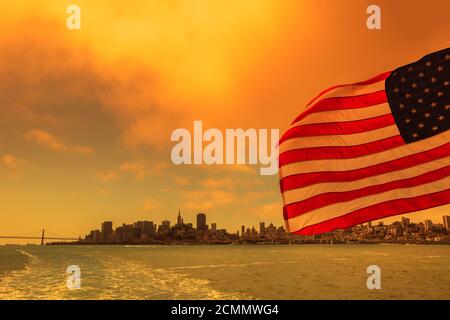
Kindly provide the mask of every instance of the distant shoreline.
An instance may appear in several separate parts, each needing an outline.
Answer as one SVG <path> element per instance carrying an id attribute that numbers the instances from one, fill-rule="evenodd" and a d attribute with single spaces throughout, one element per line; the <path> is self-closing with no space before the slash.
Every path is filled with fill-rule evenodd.
<path id="1" fill-rule="evenodd" d="M 450 245 L 450 241 L 435 241 L 413 242 L 403 242 L 399 241 L 393 242 L 377 241 L 345 242 L 338 242 L 328 243 L 314 242 L 291 243 L 255 243 L 247 242 L 241 243 L 237 242 L 225 243 L 187 243 L 171 242 L 157 243 L 153 242 L 143 243 L 119 242 L 111 243 L 97 243 L 75 242 L 56 242 L 46 243 L 45 245 L 53 246 L 57 245 L 72 246 L 127 246 L 196 246 L 241 246 L 245 245 L 252 246 L 277 245 L 322 245 L 326 246 L 335 245 Z"/>
<path id="2" fill-rule="evenodd" d="M 294 246 L 303 245 L 319 245 L 323 246 L 344 245 L 401 245 L 405 246 L 412 245 L 423 245 L 427 246 L 432 245 L 437 245 L 441 246 L 450 245 L 450 242 L 433 242 L 429 242 L 411 243 L 395 242 L 391 243 L 385 242 L 343 243 L 294 243 L 290 244 L 282 243 L 276 243 L 272 244 L 268 243 L 263 244 L 257 243 L 244 243 L 222 244 L 196 243 L 81 243 L 83 244 L 75 243 L 61 242 L 53 243 L 47 243 L 43 246 L 132 246 L 143 246 L 141 247 L 149 246 L 197 246 L 286 246 L 290 245 Z M 0 247 L 5 246 L 42 246 L 39 244 L 28 243 L 26 244 L 19 244 L 7 243 L 5 244 L 0 244 Z"/>

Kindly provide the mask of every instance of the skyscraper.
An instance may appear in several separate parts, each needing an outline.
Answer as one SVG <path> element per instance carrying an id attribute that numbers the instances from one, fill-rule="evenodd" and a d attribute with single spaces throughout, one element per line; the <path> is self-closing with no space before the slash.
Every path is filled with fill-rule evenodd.
<path id="1" fill-rule="evenodd" d="M 260 222 L 259 232 L 261 236 L 264 235 L 265 231 L 265 224 L 264 222 Z"/>
<path id="2" fill-rule="evenodd" d="M 214 233 L 217 231 L 217 224 L 215 223 L 211 223 L 211 232 Z"/>
<path id="3" fill-rule="evenodd" d="M 433 226 L 433 224 L 431 220 L 425 220 L 424 224 L 425 226 L 425 230 L 432 230 Z"/>
<path id="4" fill-rule="evenodd" d="M 409 226 L 410 224 L 410 219 L 405 217 L 402 217 L 401 220 L 403 228 L 405 228 Z"/>
<path id="5" fill-rule="evenodd" d="M 241 227 L 241 237 L 244 237 L 245 233 L 245 227 L 243 224 Z"/>
<path id="6" fill-rule="evenodd" d="M 164 233 L 168 233 L 170 230 L 170 221 L 166 220 L 163 220 L 161 225 L 159 226 L 158 231 L 159 234 Z"/>
<path id="7" fill-rule="evenodd" d="M 155 234 L 154 233 L 154 226 L 152 221 L 138 221 L 134 223 L 134 227 L 138 228 L 140 229 L 142 234 L 151 235 Z"/>
<path id="8" fill-rule="evenodd" d="M 102 240 L 100 236 L 101 235 L 101 231 L 99 230 L 92 230 L 90 233 L 90 237 L 91 241 L 98 242 L 100 242 Z"/>
<path id="9" fill-rule="evenodd" d="M 183 219 L 182 219 L 180 210 L 179 209 L 177 220 L 177 225 L 179 226 L 183 225 Z"/>
<path id="10" fill-rule="evenodd" d="M 200 231 L 205 231 L 207 230 L 206 225 L 206 215 L 203 213 L 198 213 L 197 216 L 197 230 Z"/>
<path id="11" fill-rule="evenodd" d="M 444 226 L 447 231 L 450 231 L 450 216 L 446 216 L 448 215 L 444 216 L 443 215 L 443 220 Z"/>
<path id="12" fill-rule="evenodd" d="M 101 231 L 103 239 L 103 241 L 107 241 L 109 236 L 111 235 L 113 231 L 112 226 L 112 221 L 106 221 L 102 223 L 101 227 Z"/>

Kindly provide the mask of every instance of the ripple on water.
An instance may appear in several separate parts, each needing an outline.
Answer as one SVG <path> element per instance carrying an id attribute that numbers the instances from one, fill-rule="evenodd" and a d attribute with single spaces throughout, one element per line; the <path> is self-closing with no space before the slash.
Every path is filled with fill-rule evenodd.
<path id="1" fill-rule="evenodd" d="M 210 281 L 203 279 L 195 278 L 178 271 L 183 268 L 152 268 L 147 265 L 133 261 L 129 261 L 120 263 L 111 259 L 105 269 L 105 286 L 103 292 L 99 298 L 104 299 L 116 299 L 120 298 L 125 299 L 244 299 L 249 297 L 240 293 L 228 292 L 221 292 L 210 287 Z M 203 266 L 193 266 L 194 268 Z"/>

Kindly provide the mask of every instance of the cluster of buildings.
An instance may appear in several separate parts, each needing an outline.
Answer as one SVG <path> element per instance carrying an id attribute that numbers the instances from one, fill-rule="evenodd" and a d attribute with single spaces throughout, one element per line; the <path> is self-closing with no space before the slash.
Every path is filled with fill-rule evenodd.
<path id="1" fill-rule="evenodd" d="M 337 230 L 321 236 L 321 242 L 348 243 L 377 243 L 381 242 L 400 243 L 450 243 L 450 216 L 447 215 L 442 217 L 442 223 L 434 223 L 430 220 L 418 223 L 412 223 L 409 218 L 402 217 L 401 220 L 388 225 L 381 222 L 375 225 L 371 223 L 359 225 L 349 229 L 341 230 Z"/>
<path id="2" fill-rule="evenodd" d="M 450 216 L 444 216 L 442 224 L 436 224 L 429 220 L 419 223 L 412 223 L 409 218 L 402 217 L 400 221 L 388 225 L 381 222 L 375 225 L 371 223 L 358 225 L 352 228 L 336 230 L 325 234 L 313 236 L 301 236 L 288 233 L 282 226 L 276 227 L 271 223 L 267 226 L 264 222 L 260 222 L 258 231 L 255 227 L 247 228 L 243 225 L 236 233 L 228 233 L 226 229 L 218 229 L 216 223 L 207 224 L 205 213 L 197 213 L 195 228 L 192 223 L 185 223 L 179 210 L 176 223 L 172 225 L 170 221 L 164 220 L 158 225 L 152 221 L 138 221 L 132 224 L 123 224 L 114 229 L 112 221 L 106 221 L 101 224 L 101 229 L 93 230 L 77 243 L 84 244 L 149 243 L 154 244 L 196 244 L 200 243 L 209 244 L 249 243 L 258 244 L 310 243 L 397 243 L 450 243 Z"/>
<path id="3" fill-rule="evenodd" d="M 258 232 L 255 227 L 247 228 L 242 225 L 240 231 L 233 233 L 228 233 L 226 229 L 219 229 L 216 223 L 207 224 L 206 219 L 206 214 L 202 213 L 197 213 L 195 226 L 191 223 L 185 223 L 179 210 L 176 223 L 173 226 L 169 220 L 164 220 L 158 225 L 152 221 L 138 221 L 131 224 L 126 224 L 113 228 L 113 221 L 106 221 L 102 223 L 100 229 L 93 230 L 80 241 L 85 244 L 103 244 L 126 243 L 156 243 L 171 244 L 180 243 L 189 244 L 198 243 L 225 244 L 235 242 L 289 242 L 290 237 L 283 227 L 276 227 L 272 223 L 266 226 L 264 222 L 260 223 Z"/>

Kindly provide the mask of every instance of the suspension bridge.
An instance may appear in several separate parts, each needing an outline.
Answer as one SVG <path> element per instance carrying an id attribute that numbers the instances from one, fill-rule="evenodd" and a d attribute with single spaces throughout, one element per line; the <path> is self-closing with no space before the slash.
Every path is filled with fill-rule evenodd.
<path id="1" fill-rule="evenodd" d="M 52 232 L 42 229 L 42 231 L 39 236 L 26 235 L 16 236 L 6 236 L 0 235 L 0 239 L 12 239 L 33 240 L 40 240 L 41 245 L 45 245 L 45 240 L 55 240 L 70 241 L 74 241 L 79 240 L 79 238 L 62 236 Z M 34 235 L 38 232 L 33 232 Z M 37 231 L 40 232 L 41 230 Z"/>

